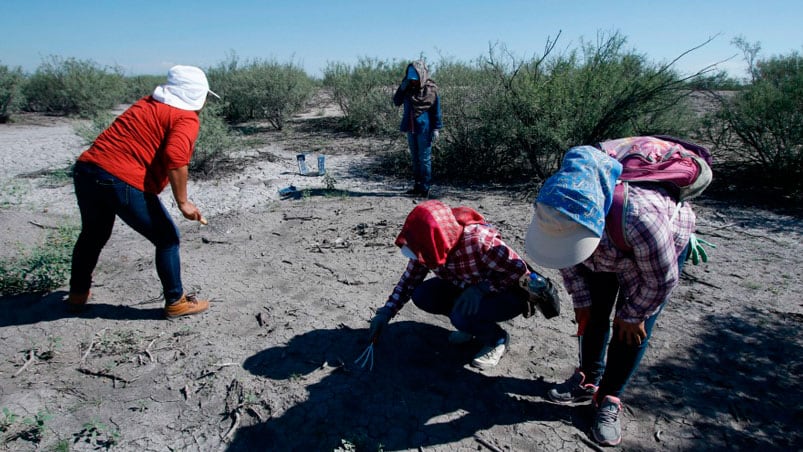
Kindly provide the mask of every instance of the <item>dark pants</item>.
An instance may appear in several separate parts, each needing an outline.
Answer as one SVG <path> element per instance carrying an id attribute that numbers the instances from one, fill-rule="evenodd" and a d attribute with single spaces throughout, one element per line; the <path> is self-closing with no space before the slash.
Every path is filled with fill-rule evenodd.
<path id="1" fill-rule="evenodd" d="M 581 368 L 588 381 L 599 385 L 597 400 L 601 400 L 608 395 L 620 397 L 630 379 L 637 369 L 646 350 L 654 326 L 668 299 L 663 302 L 655 313 L 645 320 L 646 337 L 640 345 L 630 345 L 618 339 L 618 329 L 614 328 L 611 336 L 611 315 L 617 302 L 622 304 L 623 298 L 619 293 L 619 283 L 615 273 L 589 271 L 585 278 L 591 293 L 592 301 L 590 319 L 581 341 Z M 678 273 L 681 274 L 688 251 L 688 245 L 678 257 Z"/>
<path id="2" fill-rule="evenodd" d="M 411 155 L 411 160 L 414 179 L 416 189 L 423 191 L 427 191 L 431 188 L 432 172 L 431 166 L 432 162 L 432 145 L 431 134 L 413 133 L 408 133 L 408 143 Z"/>
<path id="3" fill-rule="evenodd" d="M 453 326 L 457 329 L 471 334 L 485 345 L 495 345 L 499 339 L 504 338 L 507 332 L 496 323 L 514 318 L 522 313 L 528 294 L 517 286 L 500 292 L 486 294 L 480 302 L 478 312 L 470 316 L 465 316 L 460 313 L 453 312 L 455 300 L 462 294 L 463 290 L 450 282 L 436 277 L 427 280 L 417 287 L 412 296 L 412 300 L 416 306 L 429 313 L 448 316 Z"/>
<path id="4" fill-rule="evenodd" d="M 92 281 L 92 274 L 96 266 L 102 249 L 111 235 L 116 215 L 134 229 L 156 246 L 155 261 L 158 276 L 161 281 L 166 302 L 175 302 L 184 294 L 180 275 L 179 232 L 157 195 L 142 192 L 95 165 L 80 162 L 75 165 L 74 172 L 75 191 L 81 216 L 82 228 L 73 251 L 70 285 L 70 292 L 80 294 L 88 292 Z"/>

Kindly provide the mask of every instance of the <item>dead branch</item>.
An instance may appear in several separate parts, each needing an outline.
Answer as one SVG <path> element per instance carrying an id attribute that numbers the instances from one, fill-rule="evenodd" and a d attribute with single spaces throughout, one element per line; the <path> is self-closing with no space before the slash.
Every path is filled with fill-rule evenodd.
<path id="1" fill-rule="evenodd" d="M 339 278 L 338 277 L 337 282 L 347 285 L 356 286 L 366 284 L 362 281 L 351 281 L 347 279 L 343 278 Z"/>
<path id="2" fill-rule="evenodd" d="M 29 223 L 33 225 L 42 229 L 58 229 L 58 227 L 54 226 L 44 225 L 33 221 L 29 221 Z"/>
<path id="3" fill-rule="evenodd" d="M 367 242 L 363 245 L 366 247 L 385 247 L 390 248 L 396 246 L 394 245 L 389 243 L 379 242 Z"/>
<path id="4" fill-rule="evenodd" d="M 136 380 L 128 380 L 118 376 L 106 371 L 94 371 L 90 369 L 84 368 L 77 368 L 77 371 L 84 374 L 97 377 L 107 378 L 112 380 L 113 387 L 116 387 L 116 382 L 119 381 L 126 384 L 131 383 Z"/>
<path id="5" fill-rule="evenodd" d="M 773 242 L 779 245 L 786 245 L 786 244 L 778 240 L 766 235 L 760 234 L 756 234 L 745 231 L 740 229 L 736 231 L 736 232 L 752 237 L 765 239 Z"/>
<path id="6" fill-rule="evenodd" d="M 603 448 L 600 447 L 600 446 L 593 442 L 589 440 L 585 437 L 581 435 L 575 434 L 574 436 L 577 438 L 587 446 L 591 448 L 593 450 L 599 452 L 603 452 Z"/>
<path id="7" fill-rule="evenodd" d="M 246 411 L 254 417 L 260 422 L 264 422 L 265 420 L 259 411 L 258 411 L 252 407 L 248 407 L 247 409 L 246 407 Z"/>
<path id="8" fill-rule="evenodd" d="M 14 377 L 18 376 L 21 373 L 26 369 L 35 361 L 36 361 L 36 356 L 35 351 L 36 350 L 33 349 L 29 350 L 28 358 L 24 364 L 18 370 L 13 376 Z"/>
<path id="9" fill-rule="evenodd" d="M 238 427 L 240 423 L 241 417 L 239 410 L 235 410 L 232 414 L 234 419 L 229 429 L 223 437 L 223 441 L 225 442 L 229 441 Z"/>
<path id="10" fill-rule="evenodd" d="M 229 244 L 232 242 L 225 240 L 219 240 L 209 239 L 205 237 L 201 238 L 203 244 Z"/>
<path id="11" fill-rule="evenodd" d="M 295 220 L 305 221 L 318 220 L 322 220 L 323 218 L 322 217 L 312 216 L 290 216 L 284 215 L 282 219 L 286 221 Z"/>
<path id="12" fill-rule="evenodd" d="M 155 360 L 153 356 L 150 351 L 150 348 L 154 343 L 157 338 L 154 338 L 148 345 L 145 349 L 144 352 L 149 358 L 151 362 L 154 362 Z"/>
<path id="13" fill-rule="evenodd" d="M 733 226 L 738 226 L 738 223 L 732 222 L 717 227 L 711 228 L 710 231 L 718 231 L 718 230 L 731 228 Z M 702 232 L 705 234 L 707 234 L 705 232 L 701 231 Z"/>
<path id="14" fill-rule="evenodd" d="M 196 378 L 196 381 L 211 376 L 215 375 L 218 371 L 225 367 L 240 365 L 238 363 L 230 362 L 228 363 L 221 363 L 214 366 L 218 368 L 216 370 L 212 370 L 207 372 Z"/>
<path id="15" fill-rule="evenodd" d="M 81 363 L 85 362 L 85 361 L 89 355 L 94 345 L 95 341 L 95 339 L 101 335 L 107 328 L 103 328 L 97 332 L 93 335 L 93 338 L 86 352 L 82 355 L 81 362 Z"/>
<path id="16" fill-rule="evenodd" d="M 82 356 L 81 361 L 83 363 L 91 352 L 94 344 L 94 340 L 93 340 L 86 351 Z"/>
<path id="17" fill-rule="evenodd" d="M 475 440 L 490 450 L 494 452 L 502 452 L 502 449 L 499 448 L 487 441 L 480 437 L 479 435 L 475 434 L 474 437 Z"/>
<path id="18" fill-rule="evenodd" d="M 337 272 L 333 269 L 323 264 L 316 262 L 313 264 L 321 268 L 329 271 L 333 276 L 337 276 Z"/>

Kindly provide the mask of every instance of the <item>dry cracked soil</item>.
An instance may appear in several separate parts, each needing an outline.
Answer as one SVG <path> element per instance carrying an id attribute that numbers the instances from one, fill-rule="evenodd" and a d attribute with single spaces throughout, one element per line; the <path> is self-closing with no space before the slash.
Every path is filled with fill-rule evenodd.
<path id="1" fill-rule="evenodd" d="M 70 316 L 63 307 L 66 286 L 49 293 L 0 298 L 0 450 L 379 451 L 578 451 L 598 449 L 589 438 L 591 408 L 552 405 L 544 398 L 549 385 L 570 375 L 578 359 L 571 304 L 562 288 L 563 313 L 556 319 L 520 318 L 504 323 L 513 340 L 500 365 L 483 373 L 467 366 L 478 345 L 450 346 L 446 319 L 426 315 L 409 303 L 393 321 L 375 349 L 373 371 L 354 363 L 366 346 L 367 324 L 375 309 L 382 305 L 403 271 L 405 260 L 392 243 L 404 219 L 418 200 L 405 196 L 406 176 L 380 178 L 367 168 L 377 154 L 405 144 L 355 139 L 332 129 L 329 111 L 321 106 L 295 118 L 283 132 L 251 128 L 261 144 L 237 154 L 224 172 L 191 181 L 190 195 L 209 220 L 207 227 L 182 219 L 167 192 L 162 196 L 181 230 L 184 286 L 213 301 L 209 312 L 172 321 L 162 319 L 160 289 L 153 264 L 151 245 L 119 221 L 96 270 L 90 310 Z M 705 196 L 695 203 L 699 236 L 717 245 L 704 265 L 687 265 L 680 284 L 658 322 L 650 348 L 624 399 L 622 450 L 803 450 L 803 366 L 802 227 L 800 211 L 739 202 L 738 196 Z M 80 221 L 69 178 L 58 177 L 85 147 L 73 131 L 78 120 L 24 114 L 11 124 L 0 124 L 0 256 L 7 258 L 40 243 L 52 228 Z M 514 248 L 521 251 L 531 212 L 531 198 L 512 186 L 455 187 L 438 185 L 434 195 L 449 205 L 469 205 L 484 214 Z M 325 153 L 328 178 L 316 175 L 313 157 L 310 176 L 299 176 L 295 157 L 298 152 Z M 298 191 L 282 198 L 277 191 L 292 184 Z"/>

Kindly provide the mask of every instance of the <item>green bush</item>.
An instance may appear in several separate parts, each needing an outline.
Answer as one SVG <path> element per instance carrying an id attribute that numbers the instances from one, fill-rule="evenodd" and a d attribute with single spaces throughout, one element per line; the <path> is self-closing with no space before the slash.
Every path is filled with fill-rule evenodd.
<path id="1" fill-rule="evenodd" d="M 408 62 L 391 62 L 368 58 L 360 58 L 354 67 L 343 63 L 329 63 L 324 71 L 323 85 L 332 90 L 333 98 L 343 113 L 343 128 L 359 135 L 373 134 L 378 135 L 389 135 L 398 132 L 398 123 L 401 117 L 400 108 L 393 106 L 392 97 L 402 77 Z"/>
<path id="2" fill-rule="evenodd" d="M 119 68 L 102 68 L 92 61 L 78 60 L 72 58 L 64 59 L 54 56 L 43 62 L 29 78 L 23 89 L 29 111 L 70 115 L 74 114 L 83 117 L 92 117 L 104 110 L 109 110 L 124 100 L 125 82 Z"/>
<path id="3" fill-rule="evenodd" d="M 10 68 L 4 65 L 0 65 L 0 123 L 6 123 L 10 118 L 13 113 L 17 112 L 22 102 L 21 93 L 21 87 L 25 79 L 22 71 L 20 67 L 14 68 Z"/>
<path id="4" fill-rule="evenodd" d="M 748 163 L 761 169 L 753 172 L 751 179 L 754 183 L 777 186 L 798 195 L 803 194 L 803 108 L 803 56 L 796 52 L 788 55 L 757 61 L 753 73 L 753 82 L 732 96 L 719 96 L 720 109 L 708 118 L 708 132 L 719 149 L 745 157 Z"/>
<path id="5" fill-rule="evenodd" d="M 209 174 L 213 172 L 217 163 L 229 155 L 230 151 L 234 149 L 241 141 L 239 136 L 233 132 L 223 117 L 222 113 L 225 107 L 216 101 L 209 101 L 200 112 L 201 127 L 190 164 L 190 171 L 199 171 L 205 174 Z"/>
<path id="6" fill-rule="evenodd" d="M 126 103 L 133 103 L 143 97 L 152 93 L 157 86 L 166 83 L 166 75 L 140 75 L 134 76 L 125 77 L 125 92 L 122 101 Z"/>
<path id="7" fill-rule="evenodd" d="M 548 40 L 543 55 L 526 59 L 515 58 L 503 45 L 492 45 L 487 55 L 471 63 L 443 60 L 434 66 L 433 77 L 440 88 L 444 126 L 440 139 L 434 146 L 433 168 L 437 178 L 468 181 L 543 180 L 558 167 L 566 150 L 571 147 L 623 136 L 660 133 L 691 137 L 699 126 L 687 100 L 690 94 L 689 83 L 705 76 L 712 70 L 708 67 L 688 77 L 680 77 L 672 68 L 672 63 L 660 65 L 649 62 L 644 55 L 625 48 L 626 39 L 618 33 L 600 36 L 595 43 L 581 42 L 580 47 L 552 56 L 556 41 Z M 357 71 L 342 65 L 330 64 L 324 82 L 334 87 L 354 85 L 360 78 Z M 369 124 L 369 120 L 391 125 L 396 130 L 398 117 L 389 122 L 381 112 L 389 103 L 390 91 L 363 116 L 367 118 L 356 124 Z M 363 86 L 350 96 L 336 96 L 347 116 L 351 115 L 349 100 L 371 90 Z M 385 157 L 386 166 L 397 169 L 406 155 L 399 153 Z M 364 63 L 374 79 L 379 79 L 381 66 L 371 61 L 372 65 Z M 398 67 L 388 71 L 388 79 L 395 85 L 399 71 Z M 365 86 L 379 86 L 377 82 Z"/>
<path id="8" fill-rule="evenodd" d="M 50 291 L 65 284 L 69 276 L 70 270 L 72 249 L 78 234 L 79 230 L 76 226 L 64 226 L 54 231 L 48 235 L 44 244 L 31 250 L 22 250 L 17 258 L 0 260 L 0 296 L 15 295 L 25 293 L 37 293 Z"/>
<path id="9" fill-rule="evenodd" d="M 88 123 L 77 124 L 74 128 L 75 133 L 83 140 L 83 144 L 89 146 L 94 142 L 98 135 L 111 125 L 115 118 L 113 114 L 107 111 L 103 111 L 98 113 L 90 119 Z"/>
<path id="10" fill-rule="evenodd" d="M 727 72 L 723 70 L 724 71 L 718 71 L 712 75 L 701 76 L 690 80 L 686 85 L 687 89 L 702 91 L 702 90 L 713 91 L 731 91 L 743 89 L 744 84 L 736 78 L 729 76 Z"/>
<path id="11" fill-rule="evenodd" d="M 229 122 L 241 122 L 253 120 L 267 120 L 274 128 L 281 130 L 288 119 L 304 107 L 316 90 L 316 83 L 305 73 L 302 68 L 291 62 L 281 63 L 274 61 L 255 60 L 241 64 L 235 55 L 207 72 L 214 91 L 222 97 L 223 105 L 222 113 Z"/>
<path id="12" fill-rule="evenodd" d="M 444 127 L 439 140 L 434 146 L 437 158 L 433 159 L 434 171 L 442 178 L 469 180 L 494 180 L 502 177 L 514 162 L 507 162 L 505 139 L 501 135 L 507 127 L 500 127 L 499 121 L 509 121 L 499 115 L 498 100 L 502 94 L 502 86 L 496 74 L 481 59 L 471 64 L 445 60 L 437 63 L 437 71 L 432 74 L 439 87 L 442 105 Z"/>
<path id="13" fill-rule="evenodd" d="M 442 65 L 437 74 L 443 95 L 445 139 L 441 144 L 443 172 L 458 171 L 471 175 L 474 180 L 494 180 L 523 177 L 543 179 L 558 167 L 564 153 L 569 147 L 629 135 L 658 133 L 688 135 L 694 126 L 691 113 L 685 101 L 690 91 L 684 87 L 685 80 L 669 67 L 652 64 L 642 55 L 624 48 L 625 38 L 618 34 L 600 37 L 596 43 L 581 43 L 580 48 L 550 57 L 555 41 L 548 42 L 545 55 L 527 60 L 518 60 L 503 47 L 492 47 L 486 59 L 469 68 Z"/>

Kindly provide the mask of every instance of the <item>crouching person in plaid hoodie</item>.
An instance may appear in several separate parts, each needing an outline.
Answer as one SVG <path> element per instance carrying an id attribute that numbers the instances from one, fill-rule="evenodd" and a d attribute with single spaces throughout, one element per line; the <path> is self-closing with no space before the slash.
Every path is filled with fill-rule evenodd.
<path id="1" fill-rule="evenodd" d="M 383 307 L 379 308 L 371 322 L 370 340 L 375 341 L 393 316 L 411 299 L 417 307 L 429 313 L 447 316 L 456 330 L 449 335 L 449 343 L 458 344 L 476 340 L 482 346 L 470 365 L 481 370 L 496 366 L 504 354 L 509 342 L 509 335 L 498 323 L 528 312 L 530 294 L 520 285 L 520 281 L 529 278 L 530 271 L 522 258 L 502 240 L 498 231 L 486 222 L 482 215 L 468 207 L 452 208 L 435 199 L 420 203 L 410 212 L 395 243 L 409 260 L 406 269 Z M 424 280 L 431 270 L 436 277 Z M 552 296 L 556 296 L 550 281 Z"/>

